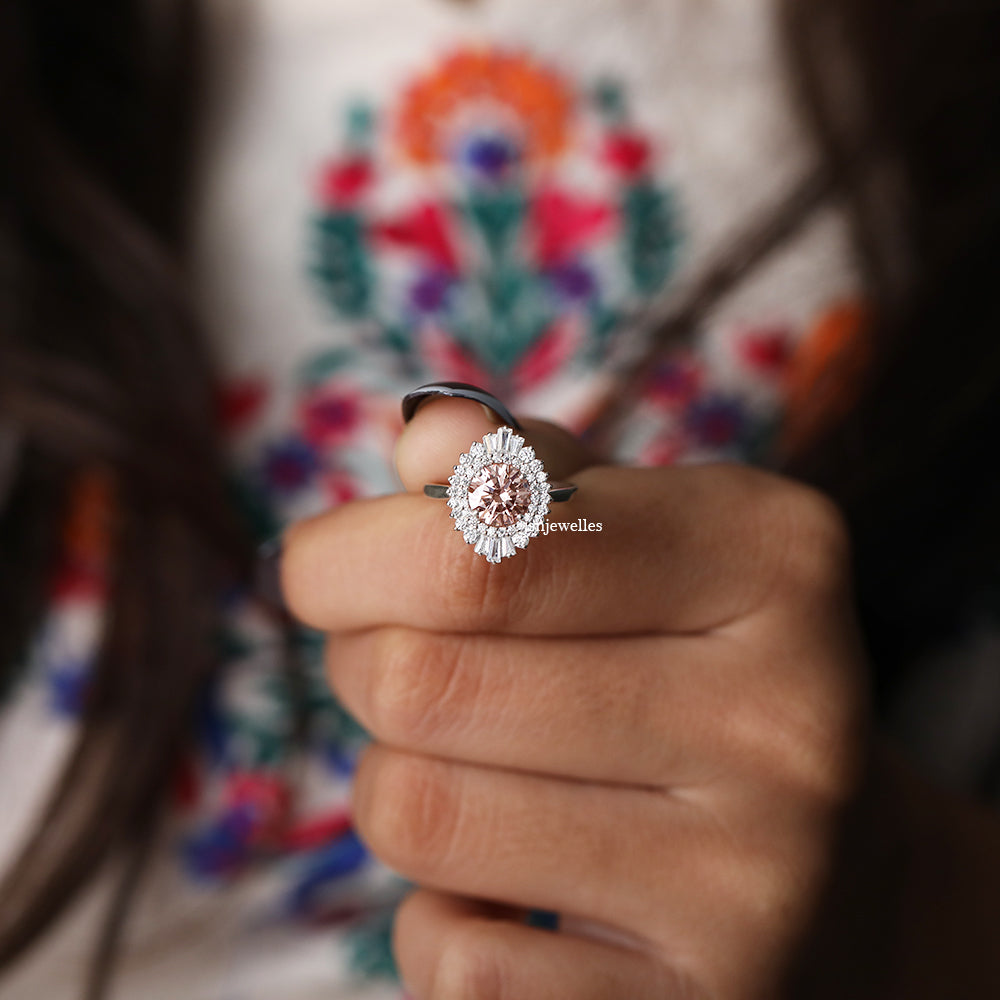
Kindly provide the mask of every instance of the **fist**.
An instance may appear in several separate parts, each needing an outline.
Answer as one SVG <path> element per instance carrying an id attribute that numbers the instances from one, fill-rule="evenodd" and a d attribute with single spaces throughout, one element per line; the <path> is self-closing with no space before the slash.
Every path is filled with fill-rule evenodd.
<path id="1" fill-rule="evenodd" d="M 551 532 L 496 566 L 486 562 L 454 531 L 445 504 L 422 496 L 423 483 L 446 481 L 459 454 L 498 424 L 468 400 L 434 399 L 422 406 L 399 440 L 396 466 L 407 493 L 351 503 L 290 527 L 281 574 L 288 605 L 302 622 L 325 631 L 329 681 L 340 700 L 374 737 L 358 764 L 353 793 L 354 823 L 376 857 L 418 886 L 397 911 L 393 946 L 403 979 L 417 1000 L 661 1000 L 674 997 L 750 1000 L 774 995 L 827 882 L 838 824 L 860 781 L 866 720 L 864 651 L 852 604 L 849 537 L 836 507 L 818 491 L 761 470 L 726 462 L 645 470 L 595 465 L 577 441 L 552 425 L 526 421 L 524 434 L 554 479 L 573 479 L 579 491 L 549 517 L 602 523 L 601 533 Z M 558 933 L 524 924 L 526 909 L 558 911 Z"/>

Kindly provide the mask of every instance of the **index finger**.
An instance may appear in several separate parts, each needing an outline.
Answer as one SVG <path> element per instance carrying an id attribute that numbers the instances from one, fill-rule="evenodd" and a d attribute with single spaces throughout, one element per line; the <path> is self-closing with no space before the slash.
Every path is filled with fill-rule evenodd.
<path id="1" fill-rule="evenodd" d="M 496 565 L 485 562 L 454 530 L 445 503 L 412 493 L 359 501 L 296 524 L 287 533 L 281 574 L 288 606 L 305 623 L 327 630 L 349 630 L 389 624 L 445 631 L 480 631 L 522 634 L 608 634 L 643 631 L 698 631 L 718 627 L 743 616 L 764 600 L 802 529 L 804 508 L 788 500 L 775 475 L 726 462 L 655 469 L 591 467 L 576 474 L 577 494 L 548 520 L 602 525 L 602 531 L 561 531 L 534 538 L 524 550 Z"/>

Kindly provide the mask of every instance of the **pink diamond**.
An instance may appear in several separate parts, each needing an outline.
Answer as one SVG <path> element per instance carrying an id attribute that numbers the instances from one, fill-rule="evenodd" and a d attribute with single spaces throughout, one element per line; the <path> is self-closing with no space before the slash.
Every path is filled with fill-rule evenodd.
<path id="1" fill-rule="evenodd" d="M 471 479 L 469 486 L 469 501 L 471 509 L 477 513 L 480 520 L 489 526 L 506 527 L 513 525 L 528 509 L 531 501 L 531 490 L 529 482 L 520 470 L 505 463 L 495 463 L 486 466 Z"/>

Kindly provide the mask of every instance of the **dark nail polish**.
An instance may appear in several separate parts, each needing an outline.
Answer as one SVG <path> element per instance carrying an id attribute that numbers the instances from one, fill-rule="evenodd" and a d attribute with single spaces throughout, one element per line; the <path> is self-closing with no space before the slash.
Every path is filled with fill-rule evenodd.
<path id="1" fill-rule="evenodd" d="M 508 408 L 495 396 L 483 389 L 467 383 L 447 381 L 423 385 L 406 394 L 402 401 L 402 413 L 404 422 L 410 422 L 421 402 L 430 397 L 443 396 L 466 399 L 477 402 L 485 406 L 495 414 L 500 422 L 520 431 L 522 428 Z"/>
<path id="2" fill-rule="evenodd" d="M 282 551 L 282 536 L 278 535 L 260 544 L 257 548 L 257 557 L 254 569 L 254 588 L 258 596 L 268 604 L 280 608 L 285 608 L 280 578 L 280 570 Z"/>
<path id="3" fill-rule="evenodd" d="M 529 913 L 525 922 L 529 926 L 552 931 L 557 931 L 559 927 L 559 913 L 541 910 L 531 910 Z"/>

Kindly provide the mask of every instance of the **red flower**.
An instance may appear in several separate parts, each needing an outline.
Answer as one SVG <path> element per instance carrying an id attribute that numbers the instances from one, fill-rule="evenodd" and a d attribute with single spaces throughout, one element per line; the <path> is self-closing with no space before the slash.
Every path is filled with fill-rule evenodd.
<path id="1" fill-rule="evenodd" d="M 767 375 L 779 375 L 784 371 L 790 360 L 792 352 L 792 340 L 790 331 L 785 327 L 774 326 L 750 329 L 737 339 L 736 349 L 740 359 L 753 369 Z"/>
<path id="2" fill-rule="evenodd" d="M 342 161 L 335 162 L 328 166 L 321 176 L 319 187 L 319 197 L 326 208 L 346 208 L 354 206 L 371 184 L 374 174 L 370 161 L 365 157 L 358 156 Z"/>
<path id="3" fill-rule="evenodd" d="M 176 763 L 170 782 L 170 789 L 173 800 L 181 810 L 189 810 L 193 808 L 200 798 L 201 782 L 195 760 L 190 754 L 184 754 Z"/>
<path id="4" fill-rule="evenodd" d="M 459 345 L 443 330 L 435 324 L 427 324 L 421 329 L 419 337 L 419 349 L 420 355 L 429 371 L 433 372 L 435 378 L 465 382 L 489 388 L 492 382 L 491 376 Z"/>
<path id="5" fill-rule="evenodd" d="M 286 782 L 278 775 L 260 771 L 236 771 L 228 778 L 225 790 L 225 811 L 238 811 L 249 820 L 250 844 L 274 844 L 286 829 L 291 803 L 291 794 Z"/>
<path id="6" fill-rule="evenodd" d="M 650 143 L 644 138 L 634 133 L 626 132 L 615 132 L 608 135 L 605 141 L 603 152 L 604 158 L 611 167 L 628 179 L 632 179 L 641 174 L 648 166 L 652 153 Z"/>
<path id="7" fill-rule="evenodd" d="M 328 845 L 352 828 L 352 819 L 350 813 L 342 810 L 334 811 L 317 815 L 307 820 L 302 821 L 289 828 L 282 839 L 282 848 L 287 851 L 296 851 L 307 850 Z"/>
<path id="8" fill-rule="evenodd" d="M 449 273 L 458 273 L 458 257 L 449 233 L 446 213 L 441 207 L 432 203 L 424 203 L 408 213 L 375 226 L 373 233 L 376 240 L 385 244 L 419 251 L 432 263 Z"/>
<path id="9" fill-rule="evenodd" d="M 323 489 L 327 496 L 331 506 L 336 506 L 356 499 L 360 494 L 357 484 L 350 476 L 339 470 L 335 470 L 323 475 L 321 480 Z"/>
<path id="10" fill-rule="evenodd" d="M 614 209 L 606 203 L 581 199 L 556 188 L 541 189 L 533 200 L 531 206 L 530 224 L 534 237 L 536 259 L 543 268 L 555 268 L 576 251 L 585 248 L 606 231 L 615 218 Z"/>
<path id="11" fill-rule="evenodd" d="M 511 374 L 518 392 L 528 390 L 552 377 L 574 353 L 580 343 L 581 335 L 578 324 L 566 317 L 552 323 L 519 362 Z"/>
<path id="12" fill-rule="evenodd" d="M 263 379 L 247 378 L 233 381 L 220 387 L 217 393 L 216 404 L 218 418 L 225 433 L 235 433 L 244 428 L 259 412 L 267 396 L 267 385 Z"/>
<path id="13" fill-rule="evenodd" d="M 352 389 L 327 384 L 319 387 L 308 394 L 300 404 L 300 416 L 303 438 L 316 448 L 325 448 L 341 444 L 350 439 L 360 424 L 362 405 L 360 395 Z"/>
<path id="14" fill-rule="evenodd" d="M 650 401 L 672 410 L 682 409 L 695 399 L 703 385 L 703 372 L 700 364 L 693 357 L 681 355 L 668 360 L 658 366 L 649 379 L 644 394 Z"/>
<path id="15" fill-rule="evenodd" d="M 686 438 L 682 433 L 672 432 L 664 436 L 656 438 L 645 446 L 639 457 L 639 463 L 644 466 L 655 467 L 675 464 L 683 455 L 688 445 Z"/>

